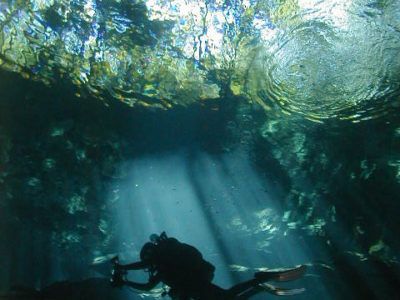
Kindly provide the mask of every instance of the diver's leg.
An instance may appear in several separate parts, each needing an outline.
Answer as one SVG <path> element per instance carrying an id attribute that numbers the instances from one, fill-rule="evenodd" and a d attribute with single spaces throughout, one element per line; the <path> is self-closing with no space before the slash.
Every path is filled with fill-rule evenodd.
<path id="1" fill-rule="evenodd" d="M 229 294 L 233 296 L 237 296 L 243 293 L 248 290 L 258 286 L 258 284 L 262 283 L 263 281 L 259 279 L 255 278 L 235 285 L 229 289 L 227 290 Z"/>
<path id="2" fill-rule="evenodd" d="M 200 292 L 199 297 L 198 297 L 194 299 L 203 300 L 236 300 L 241 299 L 233 295 L 227 290 L 216 285 L 211 283 L 206 284 L 208 285 L 203 286 L 203 290 Z"/>
<path id="3" fill-rule="evenodd" d="M 246 290 L 245 290 L 239 294 L 237 294 L 235 299 L 246 300 L 255 295 L 261 292 L 262 292 L 266 291 L 258 285 L 254 286 L 253 286 Z"/>

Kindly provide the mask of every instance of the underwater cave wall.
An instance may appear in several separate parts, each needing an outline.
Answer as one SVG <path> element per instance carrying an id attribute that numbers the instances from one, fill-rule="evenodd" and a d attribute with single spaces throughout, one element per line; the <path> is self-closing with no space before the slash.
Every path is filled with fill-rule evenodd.
<path id="1" fill-rule="evenodd" d="M 276 216 L 280 227 L 271 243 L 292 236 L 308 245 L 319 243 L 326 245 L 332 260 L 320 262 L 313 261 L 308 264 L 349 277 L 348 267 L 365 269 L 374 274 L 384 274 L 379 290 L 389 295 L 398 282 L 399 242 L 396 238 L 400 227 L 398 216 L 399 204 L 396 199 L 400 190 L 399 163 L 400 138 L 399 117 L 394 114 L 387 117 L 357 124 L 342 122 L 313 123 L 300 117 L 283 114 L 278 108 L 267 113 L 257 106 L 235 98 L 215 102 L 208 107 L 201 106 L 173 109 L 169 111 L 150 111 L 129 108 L 118 102 L 106 106 L 92 98 L 75 98 L 73 89 L 61 83 L 52 89 L 3 72 L 0 91 L 0 200 L 0 254 L 7 259 L 1 261 L 2 290 L 13 284 L 42 287 L 56 280 L 72 278 L 78 280 L 93 274 L 86 267 L 97 254 L 114 253 L 116 242 L 109 213 L 119 196 L 109 197 L 113 184 L 125 176 L 124 162 L 148 152 L 172 151 L 182 145 L 198 145 L 208 152 L 221 153 L 241 147 L 250 153 L 255 167 L 267 178 L 272 178 L 283 196 L 280 202 L 284 209 L 282 215 Z M 356 273 L 362 283 L 365 275 Z M 374 265 L 373 269 L 364 267 L 367 263 Z M 355 295 L 366 293 L 360 289 Z"/>
<path id="2" fill-rule="evenodd" d="M 22 285 L 40 288 L 56 280 L 67 279 L 79 280 L 95 273 L 87 267 L 97 255 L 116 252 L 116 243 L 110 213 L 119 198 L 116 183 L 127 175 L 125 163 L 144 154 L 173 151 L 177 147 L 196 144 L 211 151 L 219 151 L 225 130 L 223 125 L 230 114 L 228 106 L 219 111 L 217 102 L 208 107 L 197 105 L 191 108 L 167 111 L 163 110 L 133 109 L 119 102 L 113 102 L 107 106 L 93 98 L 76 98 L 74 88 L 62 81 L 52 88 L 26 80 L 13 73 L 1 72 L 0 94 L 0 254 L 7 259 L 1 260 L 1 287 L 4 291 L 12 285 Z"/>
<path id="3" fill-rule="evenodd" d="M 112 120 L 105 118 L 104 108 L 82 101 L 78 103 L 68 91 L 61 86 L 51 90 L 41 85 L 31 83 L 7 73 L 2 73 L 0 98 L 1 116 L 0 121 L 1 159 L 0 170 L 1 218 L 0 222 L 1 256 L 5 258 L 2 263 L 2 289 L 17 284 L 39 287 L 44 286 L 57 278 L 81 278 L 87 275 L 86 265 L 93 254 L 92 249 L 107 247 L 111 242 L 111 236 L 107 221 L 107 204 L 103 196 L 108 193 L 108 184 L 118 172 L 118 164 L 122 159 L 120 146 L 123 142 L 108 124 Z"/>

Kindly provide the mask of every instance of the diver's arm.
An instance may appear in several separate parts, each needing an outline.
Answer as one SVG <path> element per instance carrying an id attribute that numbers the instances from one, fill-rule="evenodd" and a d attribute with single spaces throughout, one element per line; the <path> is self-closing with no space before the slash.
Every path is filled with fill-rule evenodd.
<path id="1" fill-rule="evenodd" d="M 138 261 L 130 264 L 122 265 L 118 265 L 118 268 L 122 270 L 135 270 L 144 269 L 149 267 L 150 266 L 142 261 Z"/>
<path id="2" fill-rule="evenodd" d="M 134 289 L 146 291 L 148 291 L 152 289 L 161 281 L 158 277 L 158 275 L 150 277 L 150 278 L 148 283 L 138 283 L 131 281 L 123 281 L 124 285 L 126 285 Z"/>

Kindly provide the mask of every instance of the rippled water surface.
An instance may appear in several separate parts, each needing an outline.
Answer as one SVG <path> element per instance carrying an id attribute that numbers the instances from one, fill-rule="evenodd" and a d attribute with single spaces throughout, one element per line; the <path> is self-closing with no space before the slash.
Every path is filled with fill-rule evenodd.
<path id="1" fill-rule="evenodd" d="M 204 99 L 223 97 L 228 87 L 234 95 L 243 96 L 268 108 L 270 100 L 286 111 L 299 113 L 311 119 L 342 118 L 358 121 L 383 115 L 398 106 L 400 81 L 400 3 L 396 1 L 348 1 L 340 0 L 318 1 L 299 0 L 277 1 L 94 1 L 2 1 L 0 9 L 0 55 L 2 67 L 49 84 L 61 76 L 80 88 L 80 93 L 91 93 L 100 98 L 110 95 L 129 104 L 165 107 L 176 104 L 183 105 Z"/>
<path id="2" fill-rule="evenodd" d="M 400 52 L 399 27 L 399 2 L 374 3 L 365 1 L 298 1 L 292 12 L 288 12 L 279 24 L 280 29 L 267 45 L 266 55 L 264 64 L 265 78 L 268 84 L 265 88 L 268 95 L 279 103 L 285 110 L 298 112 L 309 117 L 321 119 L 335 117 L 354 119 L 365 119 L 372 118 L 384 113 L 388 106 L 399 100 L 393 98 L 399 91 Z"/>

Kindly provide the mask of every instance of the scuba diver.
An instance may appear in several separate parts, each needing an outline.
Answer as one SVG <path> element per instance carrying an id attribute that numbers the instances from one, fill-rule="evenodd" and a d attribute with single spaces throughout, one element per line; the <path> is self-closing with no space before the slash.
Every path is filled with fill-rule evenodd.
<path id="1" fill-rule="evenodd" d="M 223 300 L 246 299 L 260 292 L 266 291 L 275 295 L 293 295 L 301 293 L 305 289 L 287 289 L 274 286 L 266 283 L 268 281 L 288 281 L 296 279 L 303 275 L 306 267 L 303 265 L 290 269 L 276 271 L 256 272 L 253 279 L 237 284 L 228 289 L 224 289 L 212 283 L 214 275 L 215 267 L 210 263 L 203 259 L 202 254 L 194 247 L 184 243 L 179 242 L 177 239 L 168 237 L 164 231 L 161 235 L 153 234 L 150 237 L 151 242 L 147 242 L 142 248 L 140 252 L 140 261 L 125 265 L 119 264 L 117 256 L 112 260 L 113 264 L 113 268 L 111 282 L 112 286 L 117 287 L 127 286 L 137 290 L 149 291 L 161 282 L 170 288 L 167 294 L 173 299 L 180 300 Z M 149 279 L 147 283 L 141 283 L 125 280 L 125 276 L 128 270 L 139 270 L 141 269 L 149 271 Z"/>

